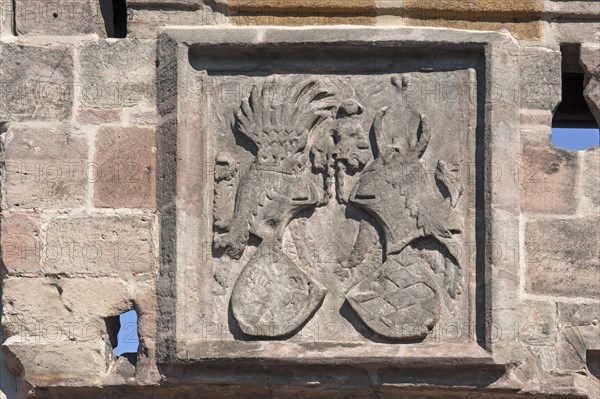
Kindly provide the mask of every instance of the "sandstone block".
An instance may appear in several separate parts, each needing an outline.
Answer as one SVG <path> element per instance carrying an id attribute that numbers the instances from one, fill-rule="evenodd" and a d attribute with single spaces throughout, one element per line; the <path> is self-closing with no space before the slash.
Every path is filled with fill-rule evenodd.
<path id="1" fill-rule="evenodd" d="M 38 272 L 41 268 L 42 248 L 42 244 L 40 234 L 40 219 L 37 213 L 3 212 L 0 221 L 1 234 L 2 262 L 10 274 Z"/>
<path id="2" fill-rule="evenodd" d="M 131 125 L 156 125 L 158 122 L 158 114 L 156 109 L 143 109 L 141 110 L 131 109 L 129 113 L 129 120 Z"/>
<path id="3" fill-rule="evenodd" d="M 551 125 L 542 124 L 538 125 L 524 125 L 522 122 L 521 129 L 521 141 L 524 146 L 541 147 L 549 147 L 551 144 L 551 138 L 552 132 Z"/>
<path id="4" fill-rule="evenodd" d="M 59 35 L 66 36 L 90 34 L 96 33 L 100 36 L 106 36 L 106 30 L 104 22 L 103 11 L 109 19 L 108 1 L 104 0 L 97 1 L 83 0 L 56 1 L 41 0 L 15 0 L 15 28 L 17 35 Z"/>
<path id="5" fill-rule="evenodd" d="M 110 278 L 72 278 L 63 280 L 60 286 L 62 290 L 62 298 L 63 304 L 76 314 L 93 318 L 102 318 L 118 315 L 130 309 L 130 297 L 126 282 L 122 279 Z"/>
<path id="6" fill-rule="evenodd" d="M 154 129 L 130 127 L 128 128 L 103 128 L 96 134 L 96 151 L 95 160 L 99 173 L 94 184 L 94 204 L 98 207 L 125 208 L 155 208 L 156 178 L 156 157 L 155 134 Z"/>
<path id="7" fill-rule="evenodd" d="M 500 0 L 478 0 L 466 2 L 458 0 L 437 0 L 425 2 L 417 0 L 403 0 L 402 6 L 406 23 L 410 25 L 442 27 L 458 29 L 481 30 L 496 30 L 506 29 L 517 38 L 525 40 L 533 40 L 541 38 L 543 34 L 542 23 L 536 20 L 543 10 L 543 2 L 538 0 L 527 0 L 516 2 L 507 2 Z"/>
<path id="8" fill-rule="evenodd" d="M 24 380 L 35 386 L 62 385 L 97 385 L 101 383 L 102 379 L 107 372 L 112 361 L 111 347 L 102 341 L 88 342 L 63 342 L 39 344 L 33 344 L 21 341 L 19 337 L 11 337 L 1 347 L 11 370 L 16 374 L 22 373 Z"/>
<path id="9" fill-rule="evenodd" d="M 37 208 L 75 208 L 84 204 L 87 187 L 88 151 L 86 137 L 67 126 L 38 126 L 32 127 L 21 124 L 7 124 L 7 131 L 3 136 L 4 153 L 5 197 L 5 207 L 10 209 Z"/>
<path id="10" fill-rule="evenodd" d="M 520 64 L 520 78 L 519 93 L 520 103 L 522 108 L 538 109 L 552 111 L 557 107 L 561 99 L 561 52 L 545 48 L 531 47 L 523 47 L 519 58 Z"/>
<path id="11" fill-rule="evenodd" d="M 526 109 L 520 109 L 520 119 L 521 125 L 538 125 L 551 126 L 553 116 L 552 112 L 548 110 Z"/>
<path id="12" fill-rule="evenodd" d="M 174 25 L 209 25 L 226 23 L 227 19 L 226 15 L 227 9 L 223 1 L 217 1 L 209 3 L 196 0 L 134 0 L 127 2 L 129 10 L 128 36 L 138 38 L 156 38 L 161 28 L 165 26 Z"/>
<path id="13" fill-rule="evenodd" d="M 551 148 L 537 147 L 525 147 L 522 156 L 522 162 L 515 172 L 522 189 L 522 210 L 526 212 L 554 214 L 574 214 L 577 208 L 576 184 L 578 163 L 577 155 L 575 152 Z"/>
<path id="14" fill-rule="evenodd" d="M 583 188 L 583 198 L 582 203 L 587 204 L 587 208 L 583 210 L 584 212 L 595 213 L 597 214 L 600 207 L 600 150 L 599 146 L 594 148 L 590 149 L 584 153 L 584 161 L 581 173 L 581 177 Z"/>
<path id="15" fill-rule="evenodd" d="M 36 278 L 9 278 L 4 282 L 3 303 L 3 321 L 7 337 L 18 335 L 23 342 L 38 343 L 50 343 L 62 341 L 75 341 L 86 342 L 92 340 L 106 338 L 106 329 L 105 318 L 118 315 L 130 308 L 130 298 L 126 283 L 120 279 L 106 278 L 86 279 L 82 278 L 66 279 Z"/>
<path id="16" fill-rule="evenodd" d="M 58 218 L 50 221 L 47 228 L 44 258 L 44 267 L 47 272 L 78 274 L 136 274 L 154 271 L 155 262 L 153 238 L 153 216 L 144 215 L 136 216 L 99 216 L 92 217 Z"/>
<path id="17" fill-rule="evenodd" d="M 136 369 L 136 376 L 139 380 L 150 381 L 154 381 L 160 379 L 160 375 L 156 365 L 156 345 L 158 306 L 157 296 L 155 283 L 152 279 L 136 283 L 135 290 L 135 294 L 133 299 L 138 316 L 138 333 L 140 341 L 140 347 Z"/>
<path id="18" fill-rule="evenodd" d="M 150 40 L 124 39 L 116 40 L 102 40 L 85 42 L 80 49 L 81 69 L 81 84 L 79 88 L 81 101 L 85 108 L 104 108 L 112 109 L 139 105 L 154 106 L 156 89 L 155 76 L 155 42 Z"/>
<path id="19" fill-rule="evenodd" d="M 117 123 L 121 122 L 123 111 L 122 113 L 122 109 L 108 109 L 82 108 L 77 111 L 77 122 L 81 124 L 88 125 L 97 125 Z"/>
<path id="20" fill-rule="evenodd" d="M 558 315 L 560 334 L 557 346 L 558 348 L 558 364 L 562 371 L 579 371 L 585 369 L 587 357 L 591 354 L 587 351 L 596 351 L 600 350 L 600 304 L 595 304 L 558 303 Z"/>
<path id="21" fill-rule="evenodd" d="M 21 336 L 23 340 L 34 342 L 53 342 L 68 339 L 71 334 L 83 338 L 83 329 L 74 333 L 69 332 L 80 320 L 73 316 L 63 304 L 58 284 L 53 280 L 37 278 L 8 278 L 3 281 L 3 313 L 2 318 L 5 338 L 12 336 Z M 98 334 L 90 331 L 90 334 L 97 336 Z"/>
<path id="22" fill-rule="evenodd" d="M 527 222 L 525 237 L 526 249 L 526 288 L 528 292 L 543 295 L 552 295 L 570 297 L 585 297 L 598 299 L 600 292 L 600 245 L 600 233 L 597 228 L 600 220 L 597 216 L 588 218 L 544 220 L 533 221 Z"/>
<path id="23" fill-rule="evenodd" d="M 519 322 L 518 337 L 520 342 L 533 346 L 554 345 L 556 341 L 557 332 L 556 305 L 552 302 L 530 301 L 524 301 L 519 309 Z"/>
<path id="24" fill-rule="evenodd" d="M 0 0 L 0 32 L 3 32 L 5 28 L 8 17 L 11 15 L 11 9 L 9 9 L 9 6 L 12 6 L 11 2 L 6 2 L 2 0 Z M 0 393 L 0 398 L 2 398 L 1 394 Z"/>
<path id="25" fill-rule="evenodd" d="M 0 67 L 0 121 L 43 120 L 64 120 L 69 118 L 72 112 L 73 96 L 73 51 L 70 46 L 61 44 L 45 46 L 0 43 L 0 56 L 2 60 Z"/>
<path id="26" fill-rule="evenodd" d="M 583 45 L 581 48 L 580 59 L 580 63 L 583 68 L 586 75 L 586 86 L 584 90 L 584 96 L 588 104 L 590 110 L 594 116 L 599 126 L 600 124 L 600 46 L 596 45 Z"/>

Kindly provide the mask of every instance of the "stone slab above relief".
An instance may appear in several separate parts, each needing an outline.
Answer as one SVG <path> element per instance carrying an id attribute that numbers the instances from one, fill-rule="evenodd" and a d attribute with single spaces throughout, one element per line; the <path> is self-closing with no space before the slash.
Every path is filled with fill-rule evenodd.
<path id="1" fill-rule="evenodd" d="M 470 306 L 474 293 L 469 289 L 474 271 L 474 258 L 466 251 L 475 241 L 475 183 L 469 167 L 475 159 L 476 73 L 472 68 L 445 72 L 417 72 L 361 75 L 303 74 L 239 75 L 216 74 L 202 77 L 213 90 L 207 116 L 212 137 L 208 162 L 214 158 L 213 209 L 203 241 L 212 243 L 206 262 L 198 266 L 198 312 L 188 320 L 190 330 L 202 335 L 206 325 L 224 326 L 220 340 L 315 340 L 331 342 L 382 342 L 390 344 L 436 340 L 436 326 L 469 325 L 474 311 Z M 468 342 L 468 329 L 463 329 L 457 341 Z"/>

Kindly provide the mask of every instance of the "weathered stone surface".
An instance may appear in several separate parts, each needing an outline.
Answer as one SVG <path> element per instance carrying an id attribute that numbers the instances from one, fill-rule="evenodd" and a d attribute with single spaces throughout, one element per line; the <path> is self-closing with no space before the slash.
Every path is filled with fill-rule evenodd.
<path id="1" fill-rule="evenodd" d="M 158 316 L 158 303 L 155 283 L 153 279 L 138 282 L 135 287 L 135 294 L 133 298 L 133 303 L 138 315 L 138 333 L 140 341 L 140 347 L 136 367 L 136 378 L 140 381 L 149 383 L 160 379 L 160 374 L 156 364 L 157 360 L 156 354 L 157 350 L 156 345 L 157 326 Z"/>
<path id="2" fill-rule="evenodd" d="M 583 196 L 582 200 L 583 212 L 586 213 L 597 214 L 600 207 L 600 147 L 596 147 L 586 151 L 583 155 L 584 160 L 581 171 L 581 178 L 583 189 Z"/>
<path id="3" fill-rule="evenodd" d="M 101 275 L 106 274 L 116 274 L 127 275 L 152 272 L 155 267 L 153 225 L 154 217 L 150 215 L 126 216 L 97 216 L 56 218 L 49 221 L 46 230 L 46 239 L 44 257 L 44 271 L 52 273 L 87 274 Z"/>
<path id="4" fill-rule="evenodd" d="M 326 294 L 325 283 L 313 270 L 317 266 L 300 252 L 297 261 L 284 253 L 282 246 L 286 228 L 300 211 L 329 206 L 332 211 L 334 202 L 360 220 L 358 208 L 366 215 L 372 215 L 384 233 L 379 239 L 385 244 L 387 263 L 375 258 L 367 268 L 382 269 L 375 277 L 355 278 L 346 297 L 359 318 L 381 337 L 401 340 L 424 339 L 440 319 L 440 286 L 453 301 L 462 291 L 461 257 L 458 252 L 464 225 L 465 183 L 446 161 L 465 159 L 469 154 L 457 148 L 440 149 L 441 120 L 421 114 L 403 116 L 401 108 L 390 103 L 389 117 L 385 99 L 373 90 L 347 98 L 343 87 L 362 83 L 333 77 L 324 79 L 291 76 L 256 82 L 236 110 L 232 135 L 224 137 L 215 158 L 214 247 L 233 260 L 240 259 L 247 250 L 250 234 L 262 239 L 254 255 L 250 256 L 236 280 L 231 295 L 231 311 L 244 334 L 263 337 L 292 335 L 317 312 Z M 439 82 L 443 75 L 423 75 L 416 73 L 387 76 L 376 83 L 377 88 L 392 95 L 410 95 L 401 91 Z M 340 268 L 340 273 L 352 277 L 354 268 L 364 261 L 370 246 L 359 233 L 348 260 L 342 260 L 343 251 L 332 253 L 330 268 Z M 440 256 L 448 258 L 438 264 L 418 260 L 418 255 L 409 255 L 417 241 L 429 238 L 440 245 Z M 250 164 L 237 161 L 239 150 L 231 143 L 236 135 L 249 139 L 258 147 L 255 158 Z M 469 70 L 450 74 L 446 77 L 464 86 L 472 77 Z M 232 284 L 216 269 L 214 276 L 225 294 Z M 455 106 L 467 112 L 461 122 L 468 131 L 470 107 L 462 99 Z M 304 245 L 293 236 L 297 252 Z M 371 144 L 368 131 L 371 125 L 375 141 Z M 337 215 L 340 220 L 330 219 L 330 223 L 341 223 L 346 217 Z M 427 171 L 432 165 L 435 177 L 428 178 Z M 299 234 L 311 235 L 307 225 Z M 379 109 L 368 101 L 379 101 Z M 424 109 L 431 105 L 422 100 Z"/>
<path id="5" fill-rule="evenodd" d="M 600 350 L 600 304 L 586 304 L 558 303 L 558 312 L 559 326 L 561 334 L 558 343 L 558 363 L 561 370 L 566 371 L 580 371 L 585 370 L 587 357 L 592 355 L 587 351 Z"/>
<path id="6" fill-rule="evenodd" d="M 0 51 L 2 62 L 0 66 L 0 121 L 43 120 L 66 120 L 71 116 L 73 101 L 73 49 L 70 45 L 56 44 L 47 46 L 23 44 L 14 45 L 0 42 Z M 27 64 L 27 68 L 22 67 Z"/>
<path id="7" fill-rule="evenodd" d="M 586 79 L 585 83 L 584 96 L 588 104 L 590 110 L 594 116 L 599 126 L 600 126 L 600 46 L 596 45 L 585 45 L 581 47 L 581 57 L 580 62 L 586 75 Z"/>
<path id="8" fill-rule="evenodd" d="M 17 0 L 14 2 L 15 8 L 15 30 L 17 35 L 72 35 L 97 34 L 101 36 L 106 36 L 106 30 L 103 13 L 105 13 L 107 20 L 111 20 L 110 10 L 106 9 L 110 2 L 105 0 L 96 1 L 84 0 L 55 1 L 33 0 Z"/>
<path id="9" fill-rule="evenodd" d="M 138 126 L 150 125 L 155 126 L 158 122 L 158 114 L 156 109 L 142 109 L 138 110 L 134 109 L 130 109 L 129 114 L 129 118 L 130 124 Z"/>
<path id="10" fill-rule="evenodd" d="M 115 41 L 108 39 L 101 39 L 97 41 L 84 42 L 80 49 L 81 71 L 81 83 L 79 89 L 81 103 L 83 107 L 109 109 L 127 107 L 132 107 L 138 105 L 153 106 L 155 102 L 156 85 L 155 80 L 155 44 L 152 40 L 123 39 Z"/>
<path id="11" fill-rule="evenodd" d="M 49 343 L 63 341 L 76 341 L 83 342 L 106 338 L 106 326 L 104 318 L 118 315 L 130 308 L 130 297 L 127 284 L 120 280 L 111 278 L 82 279 L 18 278 L 14 277 L 4 280 L 3 301 L 3 322 L 5 337 L 19 336 L 22 341 L 32 343 Z"/>
<path id="12" fill-rule="evenodd" d="M 576 152 L 548 147 L 534 147 L 526 146 L 523 151 L 521 164 L 515 166 L 515 170 L 507 173 L 514 172 L 517 182 L 521 185 L 522 193 L 522 210 L 526 212 L 556 214 L 572 214 L 576 212 L 579 199 L 576 195 L 578 168 L 578 157 Z"/>
<path id="13" fill-rule="evenodd" d="M 2 346 L 2 350 L 11 370 L 16 374 L 22 374 L 24 381 L 35 386 L 70 385 L 80 385 L 87 386 L 101 384 L 102 379 L 107 372 L 112 359 L 111 348 L 104 341 L 86 342 L 77 342 L 37 343 L 24 342 L 16 336 L 8 339 Z"/>
<path id="14" fill-rule="evenodd" d="M 40 228 L 41 223 L 39 214 L 27 212 L 3 212 L 1 216 L 0 223 L 1 230 L 0 233 L 2 256 L 2 262 L 9 274 L 30 273 L 39 272 L 41 268 L 42 254 L 42 242 Z"/>
<path id="15" fill-rule="evenodd" d="M 87 190 L 88 176 L 88 149 L 86 137 L 68 125 L 48 126 L 17 124 L 8 124 L 2 138 L 4 152 L 3 156 L 4 192 L 3 205 L 5 209 L 49 208 L 75 208 L 84 205 Z"/>
<path id="16" fill-rule="evenodd" d="M 4 31 L 6 24 L 7 20 L 11 14 L 12 9 L 9 9 L 9 5 L 13 6 L 12 5 L 9 1 L 7 5 L 3 0 L 0 0 L 0 33 Z"/>
<path id="17" fill-rule="evenodd" d="M 83 329 L 70 333 L 69 329 L 80 320 L 74 318 L 62 303 L 58 285 L 53 281 L 44 279 L 16 278 L 4 279 L 3 286 L 3 313 L 2 317 L 4 333 L 4 337 L 17 336 L 25 337 L 32 341 L 51 341 L 68 340 L 69 335 L 78 336 L 81 340 L 84 336 Z M 98 331 L 90 331 L 90 336 L 98 336 Z"/>
<path id="18" fill-rule="evenodd" d="M 519 324 L 516 330 L 518 342 L 533 346 L 553 346 L 556 342 L 558 329 L 557 326 L 557 311 L 555 302 L 527 301 L 522 303 L 519 313 Z"/>
<path id="19" fill-rule="evenodd" d="M 538 125 L 547 129 L 551 127 L 553 115 L 550 110 L 526 109 L 520 109 L 520 119 L 521 125 L 529 126 L 534 125 Z"/>
<path id="20" fill-rule="evenodd" d="M 94 184 L 94 203 L 96 207 L 125 208 L 155 208 L 156 176 L 156 158 L 155 133 L 154 129 L 131 127 L 127 128 L 103 128 L 96 133 L 95 162 L 98 171 Z"/>
<path id="21" fill-rule="evenodd" d="M 540 39 L 543 35 L 542 24 L 538 19 L 543 11 L 544 2 L 540 0 L 529 0 L 517 2 L 505 2 L 501 0 L 478 0 L 470 2 L 463 2 L 459 0 L 441 0 L 429 1 L 425 3 L 417 0 L 406 0 L 402 2 L 403 15 L 407 20 L 406 24 L 423 26 L 444 27 L 458 29 L 485 30 L 497 30 L 506 29 L 519 39 L 528 40 Z"/>
<path id="22" fill-rule="evenodd" d="M 108 109 L 82 108 L 77 111 L 77 122 L 84 125 L 118 124 L 122 120 L 123 114 L 122 109 Z"/>
<path id="23" fill-rule="evenodd" d="M 548 125 L 528 125 L 522 124 L 521 128 L 521 132 L 522 144 L 527 147 L 547 148 L 551 146 L 551 142 L 552 128 Z M 530 176 L 529 180 L 533 179 Z M 522 171 L 526 173 L 526 171 Z"/>
<path id="24" fill-rule="evenodd" d="M 339 0 L 317 1 L 301 1 L 261 0 L 257 1 L 239 0 L 227 1 L 227 13 L 232 23 L 240 25 L 259 25 L 263 24 L 284 25 L 303 25 L 354 24 L 371 25 L 375 23 L 376 7 L 376 0 L 353 0 L 347 1 Z"/>
<path id="25" fill-rule="evenodd" d="M 526 288 L 528 292 L 544 295 L 597 298 L 600 294 L 600 286 L 598 282 L 600 278 L 600 245 L 600 234 L 597 227 L 600 220 L 596 217 L 583 218 L 529 221 L 525 232 L 526 270 Z"/>
<path id="26" fill-rule="evenodd" d="M 152 0 L 148 1 L 142 0 L 138 0 L 127 3 L 129 8 L 128 19 L 128 37 L 132 37 L 144 39 L 152 39 L 156 38 L 163 27 L 171 25 L 192 25 L 196 26 L 207 25 L 223 24 L 228 22 L 227 13 L 227 8 L 223 1 L 219 0 L 210 2 L 193 0 L 160 1 Z"/>
<path id="27" fill-rule="evenodd" d="M 520 81 L 518 89 L 518 96 L 521 108 L 537 109 L 553 111 L 558 105 L 561 99 L 561 80 L 560 76 L 561 68 L 561 52 L 543 47 L 523 47 L 519 56 L 520 68 Z M 503 87 L 503 93 L 510 93 L 511 88 Z"/>

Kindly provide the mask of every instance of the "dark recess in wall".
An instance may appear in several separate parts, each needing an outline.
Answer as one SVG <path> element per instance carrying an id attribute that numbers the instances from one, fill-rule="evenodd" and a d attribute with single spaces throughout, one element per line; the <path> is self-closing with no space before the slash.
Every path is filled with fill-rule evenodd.
<path id="1" fill-rule="evenodd" d="M 126 0 L 100 0 L 100 8 L 104 20 L 107 36 L 111 38 L 126 38 L 127 34 L 127 26 L 128 14 Z"/>
<path id="2" fill-rule="evenodd" d="M 562 98 L 560 103 L 554 114 L 552 125 L 553 128 L 598 128 L 596 121 L 589 109 L 586 101 L 583 95 L 585 82 L 583 71 L 579 65 L 580 53 L 580 49 L 579 45 L 571 44 L 561 44 L 562 62 L 561 74 L 562 82 Z"/>

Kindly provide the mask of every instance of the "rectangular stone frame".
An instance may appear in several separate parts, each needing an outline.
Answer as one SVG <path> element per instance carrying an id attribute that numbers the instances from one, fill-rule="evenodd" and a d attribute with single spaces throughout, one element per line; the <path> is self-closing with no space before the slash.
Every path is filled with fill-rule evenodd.
<path id="1" fill-rule="evenodd" d="M 458 365 L 486 368 L 510 362 L 518 309 L 519 259 L 509 256 L 492 256 L 498 246 L 506 255 L 519 241 L 519 187 L 511 178 L 510 169 L 518 162 L 520 151 L 519 128 L 519 106 L 512 91 L 518 87 L 518 46 L 508 35 L 423 28 L 362 28 L 340 27 L 288 28 L 265 27 L 226 29 L 215 27 L 164 30 L 158 41 L 158 106 L 161 118 L 158 134 L 158 193 L 160 216 L 161 266 L 159 284 L 158 356 L 162 365 L 193 365 L 202 368 L 208 365 L 258 363 L 262 364 L 335 365 L 386 365 L 412 367 L 443 367 Z M 477 190 L 482 196 L 483 207 L 478 210 L 478 219 L 484 218 L 485 238 L 478 237 L 478 270 L 475 282 L 479 293 L 473 319 L 479 320 L 473 341 L 467 345 L 451 345 L 395 344 L 396 350 L 390 353 L 390 345 L 372 344 L 367 352 L 363 348 L 301 347 L 302 357 L 285 349 L 294 344 L 281 341 L 236 342 L 222 343 L 188 340 L 183 327 L 187 303 L 186 268 L 190 259 L 197 259 L 203 245 L 194 226 L 199 224 L 210 204 L 210 195 L 196 196 L 188 190 L 205 178 L 209 151 L 203 116 L 206 109 L 194 97 L 200 99 L 199 86 L 191 83 L 200 72 L 191 66 L 189 51 L 206 54 L 206 69 L 211 69 L 211 57 L 217 57 L 221 48 L 233 47 L 251 50 L 273 47 L 316 46 L 331 46 L 339 44 L 352 47 L 424 49 L 431 52 L 441 46 L 445 49 L 467 51 L 482 57 L 485 83 L 478 79 L 478 104 L 484 98 L 484 109 L 478 112 L 478 119 Z"/>

